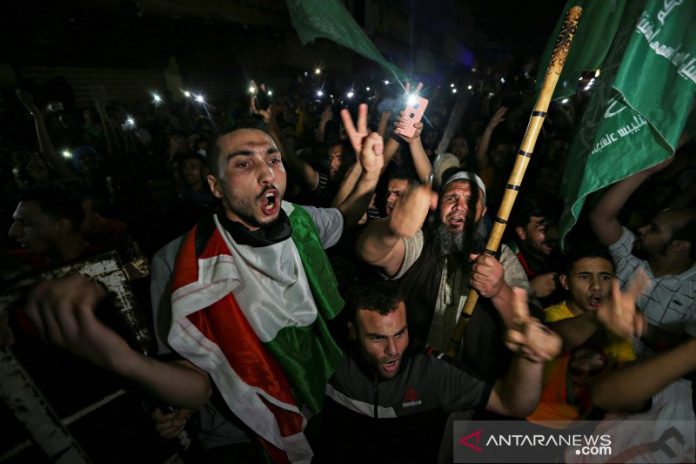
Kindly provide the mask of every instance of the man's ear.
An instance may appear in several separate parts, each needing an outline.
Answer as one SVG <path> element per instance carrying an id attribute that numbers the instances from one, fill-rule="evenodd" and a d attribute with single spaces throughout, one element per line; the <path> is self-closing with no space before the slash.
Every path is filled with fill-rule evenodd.
<path id="1" fill-rule="evenodd" d="M 220 182 L 217 177 L 209 173 L 206 177 L 211 193 L 217 198 L 223 198 L 223 194 Z"/>
<path id="2" fill-rule="evenodd" d="M 566 290 L 569 290 L 568 277 L 566 274 L 560 274 L 558 277 L 562 287 Z"/>
<path id="3" fill-rule="evenodd" d="M 357 340 L 357 331 L 355 326 L 352 322 L 348 322 L 347 324 L 349 332 L 349 339 L 354 341 Z"/>
<path id="4" fill-rule="evenodd" d="M 672 240 L 669 246 L 670 250 L 675 254 L 679 255 L 688 256 L 690 252 L 691 244 L 688 240 L 675 239 L 677 240 Z"/>
<path id="5" fill-rule="evenodd" d="M 516 226 L 515 229 L 515 231 L 520 240 L 522 241 L 526 240 L 527 235 L 526 232 L 525 228 L 521 226 Z"/>

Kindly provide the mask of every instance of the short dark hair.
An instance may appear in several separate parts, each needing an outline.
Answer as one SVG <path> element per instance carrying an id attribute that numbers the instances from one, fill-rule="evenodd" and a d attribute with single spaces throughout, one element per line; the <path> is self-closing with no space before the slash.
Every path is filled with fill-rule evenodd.
<path id="1" fill-rule="evenodd" d="M 589 242 L 590 243 L 579 242 L 569 247 L 563 255 L 564 271 L 567 275 L 570 275 L 573 265 L 578 261 L 585 258 L 601 258 L 605 259 L 611 263 L 613 270 L 617 269 L 615 263 L 607 247 L 601 245 L 597 243 Z"/>
<path id="2" fill-rule="evenodd" d="M 361 284 L 353 286 L 349 291 L 347 297 L 347 304 L 346 308 L 348 312 L 349 320 L 355 322 L 358 310 L 364 310 L 375 311 L 382 315 L 386 315 L 396 310 L 398 303 L 404 299 L 398 287 L 393 282 L 385 281 L 377 281 L 366 284 Z"/>
<path id="3" fill-rule="evenodd" d="M 38 203 L 42 211 L 55 220 L 67 219 L 70 223 L 73 230 L 79 232 L 85 216 L 82 204 L 83 197 L 77 188 L 78 184 L 74 182 L 55 182 L 48 185 L 40 186 L 22 191 L 19 195 L 19 201 L 34 201 Z"/>
<path id="4" fill-rule="evenodd" d="M 247 119 L 240 120 L 222 127 L 209 139 L 208 148 L 206 153 L 207 165 L 211 173 L 216 177 L 220 175 L 218 162 L 220 154 L 220 148 L 217 142 L 220 138 L 237 130 L 246 129 L 252 129 L 259 130 L 271 136 L 271 135 L 263 122 L 258 119 L 247 118 Z"/>
<path id="5" fill-rule="evenodd" d="M 523 193 L 518 199 L 513 212 L 511 224 L 513 228 L 518 226 L 525 227 L 530 221 L 532 217 L 543 217 L 547 219 L 550 224 L 556 223 L 561 215 L 561 206 L 559 201 L 555 198 L 543 197 L 530 193 Z"/>

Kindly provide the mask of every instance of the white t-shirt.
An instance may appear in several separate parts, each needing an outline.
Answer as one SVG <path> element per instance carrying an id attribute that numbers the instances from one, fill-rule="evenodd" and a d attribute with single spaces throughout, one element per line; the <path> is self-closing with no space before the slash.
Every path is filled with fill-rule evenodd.
<path id="1" fill-rule="evenodd" d="M 647 261 L 642 260 L 631 254 L 635 237 L 633 233 L 624 227 L 622 237 L 608 248 L 614 259 L 617 275 L 623 288 L 635 273 L 639 267 L 644 269 L 652 284 L 642 295 L 636 304 L 644 312 L 650 324 L 668 332 L 678 335 L 687 334 L 691 336 L 696 336 L 696 264 L 686 271 L 678 275 L 667 275 L 659 277 L 655 277 Z M 637 354 L 645 354 L 645 348 L 641 343 L 635 347 Z"/>

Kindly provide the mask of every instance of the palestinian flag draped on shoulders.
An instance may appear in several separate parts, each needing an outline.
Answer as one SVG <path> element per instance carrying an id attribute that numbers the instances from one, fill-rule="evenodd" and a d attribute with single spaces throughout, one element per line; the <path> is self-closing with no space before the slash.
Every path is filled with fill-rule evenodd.
<path id="1" fill-rule="evenodd" d="M 325 321 L 336 316 L 343 307 L 343 301 L 338 293 L 336 280 L 311 217 L 303 208 L 283 202 L 292 230 L 291 237 L 268 246 L 258 247 L 237 244 L 215 217 L 200 222 L 186 237 L 177 258 L 172 285 L 172 326 L 167 340 L 179 354 L 209 374 L 231 411 L 256 434 L 275 462 L 310 462 L 312 451 L 303 433 L 306 422 L 304 412 L 317 413 L 323 404 L 325 385 L 341 359 L 342 353 L 329 334 Z"/>
<path id="2" fill-rule="evenodd" d="M 580 216 L 587 196 L 635 173 L 655 165 L 673 155 L 692 106 L 696 85 L 696 2 L 689 0 L 572 0 L 567 3 L 565 11 L 573 5 L 583 6 L 583 12 L 569 56 L 554 95 L 555 101 L 572 95 L 582 72 L 600 70 L 596 84 L 570 147 L 560 189 L 565 205 L 560 227 L 562 241 Z M 545 71 L 552 45 L 550 42 L 539 72 Z"/>

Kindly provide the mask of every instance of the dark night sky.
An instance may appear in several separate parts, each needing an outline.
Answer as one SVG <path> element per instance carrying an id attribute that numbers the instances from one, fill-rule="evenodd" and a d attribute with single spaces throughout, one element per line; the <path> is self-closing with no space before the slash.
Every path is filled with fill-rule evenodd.
<path id="1" fill-rule="evenodd" d="M 116 10 L 105 12 L 101 2 L 76 2 L 37 0 L 7 3 L 4 8 L 5 12 L 0 19 L 0 50 L 5 60 L 30 62 L 33 55 L 49 60 L 70 62 L 78 60 L 80 56 L 89 56 L 90 60 L 111 60 L 130 53 L 134 60 L 134 65 L 142 65 L 146 57 L 138 56 L 138 48 L 133 45 L 144 40 L 155 44 L 157 49 L 165 50 L 169 45 L 187 37 L 193 41 L 197 36 L 197 31 L 210 27 L 210 21 L 160 17 L 154 19 L 146 11 L 143 19 L 137 16 L 137 2 L 120 1 Z M 484 49 L 493 54 L 540 54 L 565 3 L 561 0 L 530 0 L 520 1 L 498 0 L 460 0 L 471 13 L 471 18 L 461 18 L 453 13 L 458 0 L 423 1 L 419 0 L 403 0 L 395 2 L 410 11 L 419 25 L 448 34 L 471 38 L 473 48 Z M 87 42 L 94 41 L 95 45 L 101 40 L 97 37 L 107 37 L 103 40 L 112 47 L 115 57 L 107 58 L 102 50 L 93 50 Z M 245 32 L 240 24 L 212 25 L 232 34 Z M 278 17 L 290 27 L 282 0 L 278 0 Z"/>

